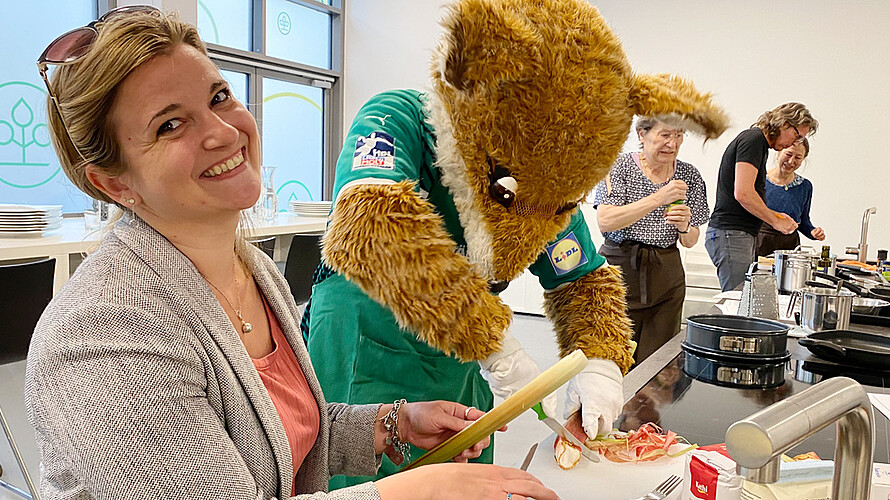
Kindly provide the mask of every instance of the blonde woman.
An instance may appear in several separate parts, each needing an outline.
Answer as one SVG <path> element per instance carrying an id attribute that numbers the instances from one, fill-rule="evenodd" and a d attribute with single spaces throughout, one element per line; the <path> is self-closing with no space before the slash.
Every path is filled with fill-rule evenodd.
<path id="1" fill-rule="evenodd" d="M 67 176 L 88 195 L 122 206 L 124 215 L 48 306 L 36 329 L 28 358 L 25 398 L 42 459 L 41 490 L 45 498 L 224 498 L 228 499 L 309 498 L 395 499 L 402 498 L 553 498 L 557 496 L 524 471 L 488 465 L 441 464 L 327 493 L 331 473 L 374 474 L 383 453 L 400 458 L 401 443 L 430 449 L 483 414 L 478 410 L 447 402 L 351 405 L 326 403 L 298 331 L 297 310 L 287 284 L 272 261 L 237 237 L 241 211 L 254 205 L 260 191 L 260 143 L 255 119 L 232 95 L 228 85 L 209 58 L 195 28 L 148 6 L 132 6 L 111 11 L 95 23 L 59 36 L 41 56 L 39 67 L 49 90 L 48 111 L 53 142 Z M 455 457 L 458 462 L 479 456 L 488 438 Z M 51 80 L 45 77 L 49 65 L 57 65 Z"/>

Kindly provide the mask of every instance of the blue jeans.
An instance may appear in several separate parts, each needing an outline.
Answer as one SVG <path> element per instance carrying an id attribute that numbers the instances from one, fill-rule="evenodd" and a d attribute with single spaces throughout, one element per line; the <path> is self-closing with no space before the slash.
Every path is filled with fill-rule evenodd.
<path id="1" fill-rule="evenodd" d="M 740 230 L 709 228 L 706 233 L 705 246 L 713 263 L 716 267 L 722 291 L 733 290 L 744 282 L 748 268 L 755 258 L 755 236 Z"/>

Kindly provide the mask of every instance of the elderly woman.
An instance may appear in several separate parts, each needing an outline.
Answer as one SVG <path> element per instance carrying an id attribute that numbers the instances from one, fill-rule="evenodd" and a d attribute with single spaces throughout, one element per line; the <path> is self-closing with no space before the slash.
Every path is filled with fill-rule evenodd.
<path id="1" fill-rule="evenodd" d="M 706 222 L 709 214 L 705 185 L 698 170 L 691 164 L 676 159 L 685 135 L 684 131 L 654 118 L 643 117 L 638 119 L 635 127 L 641 143 L 641 152 L 621 154 L 607 177 L 597 186 L 594 196 L 598 225 L 605 238 L 601 253 L 613 265 L 621 267 L 627 286 L 628 313 L 634 324 L 634 340 L 638 343 L 634 359 L 638 364 L 679 331 L 685 292 L 685 277 L 677 242 L 688 248 L 694 246 L 699 236 L 699 226 Z"/>
<path id="2" fill-rule="evenodd" d="M 207 55 L 195 28 L 149 7 L 135 6 L 110 11 L 97 22 L 62 35 L 47 48 L 38 64 L 49 89 L 48 111 L 53 142 L 67 176 L 89 196 L 122 206 L 124 215 L 48 306 L 36 329 L 28 358 L 25 399 L 42 458 L 41 490 L 45 498 L 224 498 L 228 499 L 309 498 L 507 498 L 511 496 L 553 499 L 557 496 L 526 472 L 489 465 L 447 464 L 423 467 L 381 480 L 327 493 L 330 474 L 373 474 L 384 452 L 397 459 L 406 442 L 430 449 L 483 414 L 459 404 L 444 402 L 349 405 L 326 402 L 299 334 L 295 303 L 273 261 L 237 236 L 241 211 L 254 205 L 260 193 L 260 141 L 255 119 L 238 100 Z M 458 462 L 479 456 L 488 439 L 457 456 Z M 49 64 L 59 64 L 50 81 L 45 75 Z"/>
<path id="3" fill-rule="evenodd" d="M 791 250 L 800 245 L 800 233 L 812 240 L 825 240 L 825 231 L 820 227 L 814 227 L 809 216 L 813 190 L 812 183 L 796 172 L 808 156 L 810 150 L 809 141 L 805 138 L 799 143 L 795 143 L 778 153 L 776 166 L 767 172 L 765 187 L 765 199 L 767 207 L 776 212 L 785 213 L 798 223 L 797 231 L 790 234 L 783 234 L 766 224 L 762 225 L 756 239 L 756 255 L 765 256 L 777 250 Z"/>
<path id="4" fill-rule="evenodd" d="M 764 197 L 768 153 L 770 149 L 781 151 L 815 133 L 818 127 L 817 121 L 802 103 L 790 102 L 763 113 L 752 127 L 741 132 L 727 146 L 720 163 L 714 211 L 711 215 L 705 239 L 705 246 L 714 265 L 723 291 L 736 289 L 744 280 L 746 271 L 755 258 L 755 239 L 762 225 L 766 223 L 782 234 L 790 234 L 796 231 L 798 224 L 787 214 L 773 211 L 766 205 Z"/>

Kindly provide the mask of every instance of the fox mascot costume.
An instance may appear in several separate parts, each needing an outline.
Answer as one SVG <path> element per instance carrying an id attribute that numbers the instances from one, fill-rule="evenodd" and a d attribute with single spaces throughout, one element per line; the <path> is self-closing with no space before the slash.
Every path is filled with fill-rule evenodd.
<path id="1" fill-rule="evenodd" d="M 534 378 L 540 370 L 509 332 L 512 312 L 495 294 L 529 268 L 545 288 L 545 311 L 553 326 L 561 355 L 581 348 L 590 362 L 569 384 L 566 415 L 581 409 L 584 430 L 589 436 L 608 431 L 622 408 L 622 378 L 632 363 L 631 325 L 625 311 L 625 289 L 620 273 L 597 254 L 579 205 L 608 171 L 628 136 L 633 115 L 654 116 L 711 139 L 720 135 L 728 125 L 724 113 L 688 82 L 670 75 L 634 75 L 617 38 L 592 6 L 583 0 L 461 0 L 451 5 L 443 22 L 445 33 L 432 60 L 432 90 L 426 93 L 407 90 L 388 91 L 375 96 L 357 113 L 337 164 L 333 207 L 305 323 L 309 353 L 328 400 L 358 404 L 396 400 L 452 400 L 487 411 L 493 406 L 493 393 L 505 398 Z M 370 478 L 333 478 L 333 488 Z M 394 463 L 384 459 L 380 476 L 399 470 Z M 553 415 L 556 398 L 547 399 L 544 410 Z M 491 462 L 491 448 L 479 459 Z"/>

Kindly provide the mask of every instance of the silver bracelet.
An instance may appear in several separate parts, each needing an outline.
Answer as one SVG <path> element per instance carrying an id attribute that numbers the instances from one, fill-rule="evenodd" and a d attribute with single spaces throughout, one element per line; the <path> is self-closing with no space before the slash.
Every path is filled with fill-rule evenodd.
<path id="1" fill-rule="evenodd" d="M 389 436 L 385 438 L 386 445 L 392 446 L 402 457 L 402 463 L 410 460 L 410 448 L 408 442 L 403 442 L 399 434 L 398 425 L 399 411 L 402 404 L 408 403 L 404 398 L 399 400 L 394 401 L 392 409 L 380 419 L 383 425 L 385 430 L 389 432 Z"/>

